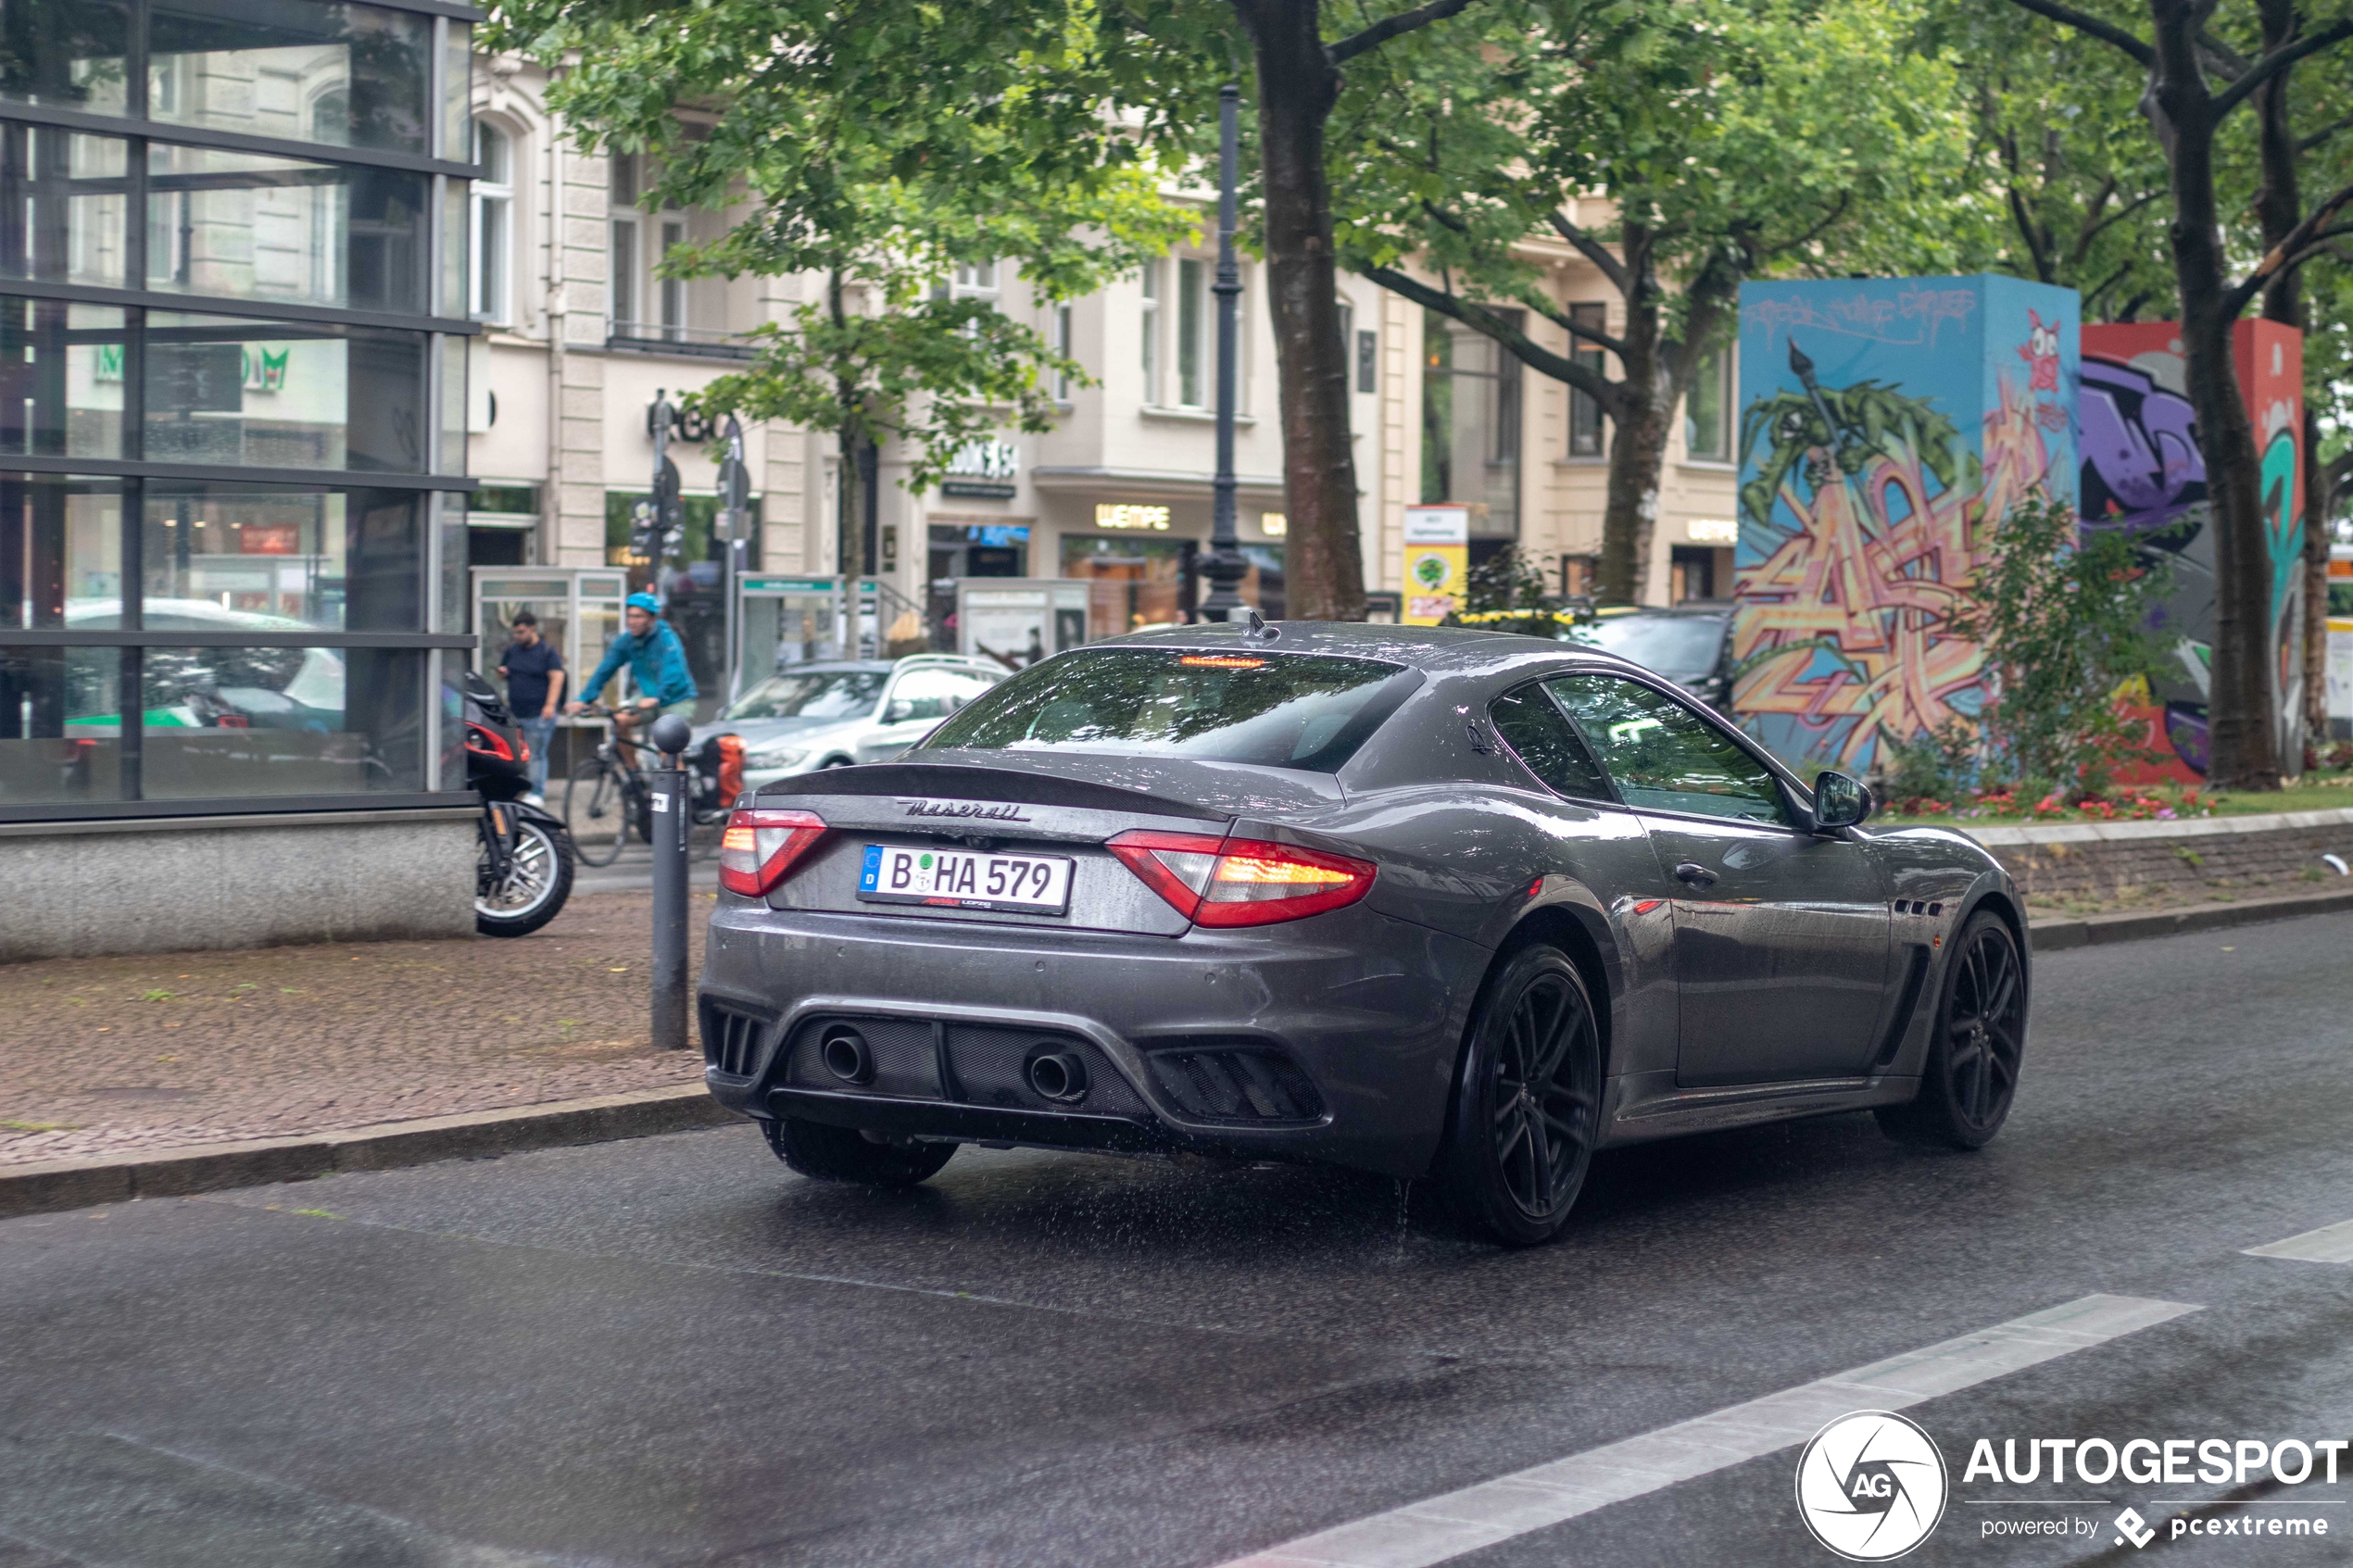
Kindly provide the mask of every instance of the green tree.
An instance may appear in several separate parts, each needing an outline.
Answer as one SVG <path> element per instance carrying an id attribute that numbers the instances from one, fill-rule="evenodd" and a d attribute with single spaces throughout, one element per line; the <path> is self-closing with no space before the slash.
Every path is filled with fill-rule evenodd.
<path id="1" fill-rule="evenodd" d="M 1159 152 L 1134 126 L 1107 114 L 1118 74 L 1082 7 L 1058 0 L 1014 0 L 1004 8 L 910 6 L 863 0 L 833 6 L 805 0 L 516 0 L 497 11 L 488 43 L 529 51 L 552 70 L 548 99 L 585 145 L 646 155 L 649 202 L 729 210 L 735 220 L 718 240 L 671 248 L 659 263 L 663 276 L 803 276 L 815 285 L 785 321 L 754 329 L 750 366 L 717 379 L 690 400 L 705 412 L 785 420 L 835 433 L 842 458 L 842 570 L 855 570 L 852 494 L 861 449 L 895 437 L 906 448 L 910 488 L 934 483 L 961 447 L 1007 423 L 1033 433 L 1052 428 L 1055 378 L 1087 379 L 1034 325 L 947 286 L 959 267 L 1012 267 L 1048 303 L 1089 292 L 1195 231 L 1199 216 L 1162 198 Z"/>
<path id="2" fill-rule="evenodd" d="M 1983 645 L 1994 696 L 1981 716 L 1981 757 L 1991 774 L 2032 793 L 2101 793 L 2118 767 L 2135 759 L 2139 740 L 2115 702 L 2118 687 L 2153 669 L 2163 654 L 2162 640 L 2149 632 L 2151 615 L 2168 587 L 2164 574 L 2145 568 L 2131 539 L 2121 531 L 2080 531 L 2074 507 L 2038 495 L 2019 506 L 1991 529 L 1985 559 L 1969 603 L 1954 617 L 1954 632 Z M 1950 757 L 1955 737 L 1943 735 L 1934 744 Z M 1901 760 L 1919 771 L 1918 756 Z"/>
<path id="3" fill-rule="evenodd" d="M 1962 234 L 1987 220 L 1964 184 L 1969 133 L 1951 64 L 1912 45 L 1919 16 L 1910 5 L 1874 0 L 1546 0 L 1534 31 L 1489 27 L 1478 49 L 1399 51 L 1351 110 L 1349 153 L 1361 171 L 1340 238 L 1348 264 L 1383 286 L 1489 336 L 1523 363 L 1592 397 L 1611 424 L 1599 592 L 1606 599 L 1641 598 L 1673 418 L 1701 363 L 1730 335 L 1741 281 L 1774 271 L 1944 270 L 1962 254 Z M 1533 233 L 1555 237 L 1593 264 L 1623 300 L 1624 330 L 1615 333 L 1579 318 L 1552 294 Z M 1525 310 L 1568 332 L 1568 353 L 1541 346 L 1518 324 Z M 1617 358 L 1617 376 L 1590 363 L 1592 349 Z M 1607 199 L 1604 221 L 1586 218 L 1594 194 Z"/>
<path id="4" fill-rule="evenodd" d="M 2018 7 L 1978 0 L 1934 0 L 1927 14 L 1922 41 L 1955 61 L 1972 111 L 1978 176 L 1998 199 L 2001 220 L 1972 237 L 1963 269 L 1995 270 L 2079 290 L 2084 320 L 2128 320 L 2170 313 L 2174 290 L 2162 236 L 2167 196 L 2165 161 L 2146 137 L 2135 107 L 2140 86 L 2087 48 L 2073 31 Z"/>
<path id="5" fill-rule="evenodd" d="M 2118 0 L 2106 0 L 2113 15 L 2050 0 L 2013 1 L 2122 55 L 2145 83 L 2138 101 L 2167 167 L 2170 209 L 2167 233 L 2181 320 L 2188 395 L 2196 417 L 2212 513 L 2218 589 L 2210 692 L 2211 780 L 2220 787 L 2276 790 L 2290 759 L 2281 754 L 2271 649 L 2271 571 L 2260 492 L 2260 458 L 2233 360 L 2233 325 L 2259 296 L 2281 297 L 2292 274 L 2353 229 L 2343 218 L 2353 202 L 2353 181 L 2307 207 L 2294 178 L 2294 151 L 2265 154 L 2263 183 L 2252 199 L 2265 244 L 2251 268 L 2233 256 L 2222 181 L 2233 151 L 2227 138 L 2235 111 L 2260 99 L 2259 141 L 2271 141 L 2288 124 L 2285 96 L 2290 73 L 2308 58 L 2331 57 L 2342 81 L 2340 46 L 2353 40 L 2353 8 L 2334 0 L 2314 16 L 2284 0 L 2225 6 L 2221 0 L 2146 0 L 2133 19 Z"/>
<path id="6" fill-rule="evenodd" d="M 1221 82 L 1241 80 L 1257 98 L 1259 252 L 1265 257 L 1280 389 L 1292 608 L 1304 618 L 1361 618 L 1363 598 L 1344 346 L 1340 334 L 1325 129 L 1346 84 L 1344 69 L 1466 9 L 1474 0 L 1439 0 L 1382 13 L 1315 0 L 993 0 L 989 6 L 912 6 L 882 0 L 505 0 L 486 38 L 494 47 L 522 47 L 562 72 L 550 101 L 601 137 L 666 157 L 660 195 L 706 205 L 749 198 L 754 212 L 723 245 L 679 257 L 675 265 L 785 270 L 799 263 L 875 296 L 868 310 L 805 313 L 798 358 L 771 357 L 773 408 L 806 403 L 786 382 L 825 383 L 849 340 L 881 353 L 905 337 L 846 325 L 896 296 L 920 302 L 924 270 L 960 259 L 1012 259 L 1051 298 L 1086 291 L 1172 235 L 1150 212 L 1156 179 L 1206 152 Z M 947 370 L 887 357 L 860 383 L 870 404 L 894 383 L 933 387 L 950 399 L 999 389 L 1000 360 Z M 678 104 L 708 106 L 715 119 L 707 136 L 691 135 L 671 111 Z M 980 332 L 975 343 L 1043 365 L 1015 333 Z"/>

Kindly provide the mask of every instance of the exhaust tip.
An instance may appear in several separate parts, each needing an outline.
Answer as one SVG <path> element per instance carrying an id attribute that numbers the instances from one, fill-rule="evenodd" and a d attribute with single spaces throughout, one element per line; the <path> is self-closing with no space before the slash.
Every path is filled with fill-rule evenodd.
<path id="1" fill-rule="evenodd" d="M 837 1027 L 826 1032 L 820 1041 L 819 1055 L 824 1067 L 837 1079 L 855 1085 L 863 1085 L 873 1082 L 875 1068 L 873 1054 L 861 1034 L 851 1028 Z"/>
<path id="2" fill-rule="evenodd" d="M 1047 1050 L 1033 1056 L 1027 1063 L 1026 1075 L 1030 1087 L 1042 1098 L 1058 1103 L 1074 1104 L 1083 1100 L 1089 1090 L 1085 1060 L 1075 1053 Z"/>

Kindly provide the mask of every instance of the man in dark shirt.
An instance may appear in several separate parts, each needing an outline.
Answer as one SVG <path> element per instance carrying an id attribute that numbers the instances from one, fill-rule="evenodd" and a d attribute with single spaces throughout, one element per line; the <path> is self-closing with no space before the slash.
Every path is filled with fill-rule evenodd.
<path id="1" fill-rule="evenodd" d="M 532 751 L 529 765 L 533 796 L 543 797 L 548 771 L 548 754 L 566 677 L 561 653 L 540 636 L 535 615 L 522 609 L 511 620 L 513 640 L 501 657 L 497 672 L 507 681 L 509 705 Z"/>

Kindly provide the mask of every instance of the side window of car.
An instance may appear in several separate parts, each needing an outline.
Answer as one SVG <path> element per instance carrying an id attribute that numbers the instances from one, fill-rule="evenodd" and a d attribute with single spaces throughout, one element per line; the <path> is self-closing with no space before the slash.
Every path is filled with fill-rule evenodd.
<path id="1" fill-rule="evenodd" d="M 1603 674 L 1559 677 L 1547 683 L 1593 747 L 1626 802 L 1630 806 L 1786 825 L 1789 820 L 1782 795 L 1771 771 L 1718 726 L 1680 702 L 1640 683 Z"/>
<path id="2" fill-rule="evenodd" d="M 1615 800 L 1604 775 L 1580 736 L 1538 684 L 1530 683 L 1493 700 L 1489 710 L 1495 728 L 1531 772 L 1556 793 L 1573 798 L 1609 801 Z"/>

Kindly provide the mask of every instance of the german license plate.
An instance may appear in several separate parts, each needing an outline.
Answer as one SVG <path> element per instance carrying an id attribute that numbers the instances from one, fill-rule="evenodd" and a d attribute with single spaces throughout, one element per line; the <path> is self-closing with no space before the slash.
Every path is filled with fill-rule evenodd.
<path id="1" fill-rule="evenodd" d="M 857 893 L 861 900 L 977 909 L 1058 914 L 1067 912 L 1073 862 L 1070 859 L 876 845 L 866 845 Z"/>

